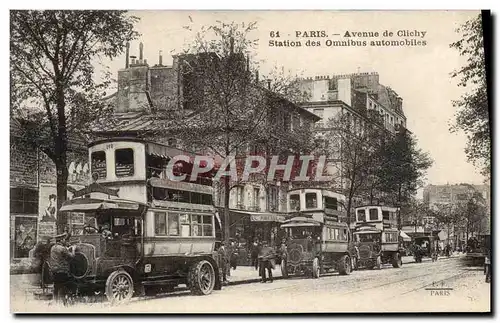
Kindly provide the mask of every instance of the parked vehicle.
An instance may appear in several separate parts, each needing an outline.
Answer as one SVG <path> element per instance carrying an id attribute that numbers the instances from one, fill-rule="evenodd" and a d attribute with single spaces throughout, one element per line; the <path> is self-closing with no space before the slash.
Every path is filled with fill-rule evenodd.
<path id="1" fill-rule="evenodd" d="M 345 198 L 341 195 L 324 189 L 301 189 L 288 192 L 288 202 L 291 213 L 281 226 L 287 232 L 286 246 L 283 259 L 281 261 L 282 276 L 287 278 L 289 274 L 305 274 L 316 278 L 330 270 L 336 270 L 342 275 L 349 275 L 353 269 L 351 260 L 353 248 L 350 248 L 349 229 L 347 224 L 339 221 L 346 213 L 342 211 L 340 202 Z"/>
<path id="2" fill-rule="evenodd" d="M 434 236 L 422 236 L 414 238 L 414 258 L 417 263 L 421 263 L 423 258 L 431 258 L 433 262 L 438 260 L 439 248 L 439 238 Z"/>
<path id="3" fill-rule="evenodd" d="M 68 222 L 72 230 L 72 247 L 76 254 L 71 270 L 80 290 L 103 291 L 111 302 L 123 302 L 138 293 L 154 294 L 171 291 L 180 284 L 186 284 L 193 294 L 206 295 L 221 287 L 218 259 L 215 249 L 215 209 L 212 202 L 213 189 L 209 179 L 203 179 L 193 182 L 169 180 L 165 174 L 168 159 L 183 152 L 161 145 L 136 139 L 117 138 L 100 141 L 90 144 L 91 171 L 96 182 L 73 194 L 74 199 L 67 201 L 58 212 L 67 214 Z M 182 174 L 186 170 L 180 169 L 176 175 Z"/>
<path id="4" fill-rule="evenodd" d="M 370 269 L 376 268 L 381 269 L 384 264 L 392 264 L 393 267 L 398 268 L 402 267 L 402 257 L 401 255 L 404 250 L 401 245 L 400 232 L 396 227 L 397 220 L 396 217 L 397 208 L 385 206 L 370 205 L 356 208 L 355 210 L 356 216 L 355 229 L 353 233 L 353 238 L 356 250 L 355 264 L 355 268 L 360 268 L 362 267 Z"/>

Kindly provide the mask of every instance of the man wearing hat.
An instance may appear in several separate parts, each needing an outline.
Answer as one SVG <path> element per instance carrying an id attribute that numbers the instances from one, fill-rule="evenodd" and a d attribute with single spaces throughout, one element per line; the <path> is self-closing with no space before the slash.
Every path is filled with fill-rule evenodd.
<path id="1" fill-rule="evenodd" d="M 272 270 L 272 261 L 274 261 L 275 256 L 273 248 L 269 247 L 267 242 L 265 241 L 261 244 L 263 245 L 261 249 L 260 250 L 258 257 L 259 258 L 260 270 L 261 282 L 264 283 L 267 281 L 266 276 L 266 270 L 267 270 L 270 282 L 272 283 L 273 281 Z"/>
<path id="2" fill-rule="evenodd" d="M 54 297 L 55 301 L 62 301 L 68 292 L 66 287 L 68 282 L 71 280 L 70 269 L 70 261 L 75 255 L 69 251 L 67 247 L 68 246 L 67 239 L 69 239 L 69 233 L 63 233 L 55 237 L 56 243 L 51 247 L 48 261 L 54 285 Z"/>

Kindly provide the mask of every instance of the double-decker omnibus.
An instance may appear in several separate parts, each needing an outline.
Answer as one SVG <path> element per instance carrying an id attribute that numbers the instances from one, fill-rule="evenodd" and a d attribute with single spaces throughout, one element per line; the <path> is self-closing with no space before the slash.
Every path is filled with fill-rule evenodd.
<path id="1" fill-rule="evenodd" d="M 356 247 L 356 267 L 365 267 L 371 269 L 375 268 L 381 269 L 383 264 L 390 263 L 396 268 L 402 267 L 400 232 L 397 227 L 397 216 L 398 208 L 388 206 L 372 205 L 355 207 L 355 214 L 356 218 L 353 236 Z"/>
<path id="2" fill-rule="evenodd" d="M 280 226 L 287 232 L 286 255 L 282 260 L 281 267 L 283 276 L 287 277 L 289 273 L 302 273 L 309 274 L 314 278 L 318 278 L 321 274 L 331 270 L 336 270 L 343 275 L 351 274 L 353 250 L 350 246 L 350 237 L 349 228 L 344 221 L 346 214 L 344 207 L 345 197 L 330 190 L 322 189 L 307 188 L 288 191 L 288 213 L 287 220 Z"/>
<path id="3" fill-rule="evenodd" d="M 213 194 L 210 177 L 201 177 L 192 183 L 187 176 L 183 181 L 172 181 L 167 174 L 168 162 L 176 155 L 187 155 L 183 151 L 144 140 L 127 138 L 114 138 L 94 142 L 89 145 L 89 156 L 94 183 L 82 190 L 75 192 L 74 197 L 63 205 L 59 212 L 66 212 L 72 235 L 72 248 L 76 253 L 71 267 L 73 275 L 81 289 L 104 291 L 108 299 L 113 302 L 128 300 L 136 292 L 154 293 L 171 290 L 179 284 L 186 284 L 194 294 L 210 294 L 212 290 L 221 288 L 218 263 L 215 251 L 215 208 L 212 202 Z M 192 165 L 188 162 L 178 162 L 172 172 L 177 176 L 190 172 Z"/>

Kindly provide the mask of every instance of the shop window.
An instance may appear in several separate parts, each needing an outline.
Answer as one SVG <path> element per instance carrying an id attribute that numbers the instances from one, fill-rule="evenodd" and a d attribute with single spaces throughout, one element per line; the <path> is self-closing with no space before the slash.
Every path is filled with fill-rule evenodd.
<path id="1" fill-rule="evenodd" d="M 154 214 L 155 228 L 155 235 L 166 235 L 167 231 L 166 222 L 166 213 L 164 212 L 155 212 Z"/>
<path id="2" fill-rule="evenodd" d="M 370 221 L 374 221 L 378 220 L 378 209 L 374 208 L 370 208 L 369 211 L 369 217 Z"/>
<path id="3" fill-rule="evenodd" d="M 134 154 L 133 149 L 129 148 L 123 149 L 117 149 L 115 152 L 115 173 L 117 177 L 125 177 L 134 175 Z"/>
<path id="4" fill-rule="evenodd" d="M 10 214 L 38 214 L 38 191 L 33 189 L 25 188 L 10 188 Z"/>
<path id="5" fill-rule="evenodd" d="M 14 222 L 15 229 L 14 240 L 14 250 L 13 254 L 14 258 L 28 258 L 30 250 L 35 246 L 37 237 L 36 238 L 37 230 L 37 217 L 26 217 L 16 216 Z"/>
<path id="6" fill-rule="evenodd" d="M 289 204 L 290 210 L 291 212 L 300 210 L 300 195 L 298 194 L 293 194 L 289 196 Z"/>
<path id="7" fill-rule="evenodd" d="M 91 154 L 91 168 L 92 176 L 97 175 L 99 179 L 100 178 L 106 178 L 107 176 L 106 159 L 106 153 L 103 151 L 96 151 Z"/>
<path id="8" fill-rule="evenodd" d="M 364 209 L 361 209 L 357 211 L 357 221 L 360 222 L 366 222 L 366 213 Z"/>
<path id="9" fill-rule="evenodd" d="M 337 210 L 338 207 L 337 200 L 336 198 L 329 197 L 325 197 L 325 209 L 330 209 Z"/>
<path id="10" fill-rule="evenodd" d="M 313 209 L 318 207 L 317 198 L 317 193 L 307 193 L 305 194 L 306 202 L 306 208 L 309 209 Z"/>

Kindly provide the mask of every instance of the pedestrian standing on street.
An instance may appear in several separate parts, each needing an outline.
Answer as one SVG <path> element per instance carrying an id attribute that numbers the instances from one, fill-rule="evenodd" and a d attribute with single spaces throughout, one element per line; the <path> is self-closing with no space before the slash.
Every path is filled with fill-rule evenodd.
<path id="1" fill-rule="evenodd" d="M 251 263 L 255 270 L 258 270 L 259 266 L 258 260 L 259 250 L 259 241 L 256 239 L 255 239 L 252 245 L 251 254 Z"/>
<path id="2" fill-rule="evenodd" d="M 231 241 L 231 245 L 230 262 L 230 267 L 234 270 L 236 270 L 237 266 L 238 258 L 239 258 L 237 242 L 233 241 Z"/>
<path id="3" fill-rule="evenodd" d="M 272 284 L 273 281 L 272 270 L 272 260 L 273 262 L 275 256 L 273 248 L 269 247 L 266 241 L 265 243 L 265 240 L 262 244 L 262 250 L 261 248 L 258 258 L 259 256 L 260 273 L 261 279 L 261 283 L 265 283 L 267 281 L 266 274 L 266 270 L 269 276 L 269 280 Z"/>
<path id="4" fill-rule="evenodd" d="M 227 276 L 228 278 L 226 267 L 227 269 L 226 250 L 226 249 L 223 243 L 222 243 L 219 248 L 218 250 L 219 262 L 220 267 L 219 267 L 223 285 L 227 285 L 228 281 Z"/>
<path id="5" fill-rule="evenodd" d="M 491 250 L 488 250 L 488 252 L 486 256 L 485 257 L 485 271 L 486 277 L 485 281 L 486 283 L 490 283 L 491 281 L 491 258 L 490 260 L 491 254 Z"/>
<path id="6" fill-rule="evenodd" d="M 49 265 L 54 285 L 54 300 L 57 302 L 63 301 L 68 293 L 68 286 L 71 280 L 70 267 L 70 262 L 74 255 L 68 250 L 67 245 L 67 236 L 65 233 L 63 237 L 60 236 L 56 237 L 57 242 L 52 246 L 50 250 Z"/>

